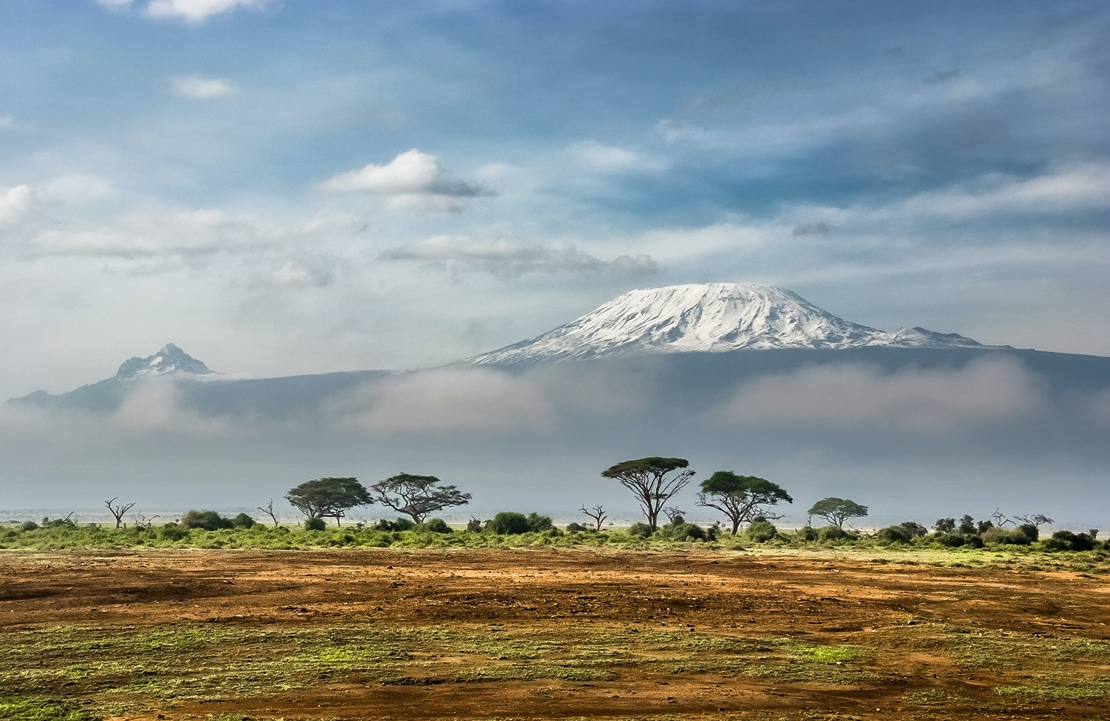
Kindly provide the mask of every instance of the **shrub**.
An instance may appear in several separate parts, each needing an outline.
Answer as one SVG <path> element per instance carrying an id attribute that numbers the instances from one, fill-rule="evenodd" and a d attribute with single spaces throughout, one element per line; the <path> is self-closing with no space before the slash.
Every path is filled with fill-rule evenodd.
<path id="1" fill-rule="evenodd" d="M 312 531 L 322 531 L 326 530 L 326 522 L 321 518 L 317 517 L 313 517 L 307 519 L 304 523 L 305 530 Z"/>
<path id="2" fill-rule="evenodd" d="M 528 517 L 523 514 L 515 512 L 499 512 L 485 526 L 485 531 L 492 533 L 504 535 L 516 535 L 526 533 L 532 530 Z"/>
<path id="3" fill-rule="evenodd" d="M 39 525 L 33 521 L 27 520 L 20 525 L 21 530 L 26 531 L 33 531 L 39 528 Z"/>
<path id="4" fill-rule="evenodd" d="M 255 524 L 255 520 L 249 515 L 245 513 L 240 513 L 231 520 L 233 528 L 251 529 Z"/>
<path id="5" fill-rule="evenodd" d="M 764 520 L 756 520 L 751 523 L 745 531 L 745 535 L 753 541 L 762 543 L 772 540 L 777 534 L 777 529 L 771 522 Z"/>
<path id="6" fill-rule="evenodd" d="M 591 529 L 583 525 L 576 522 L 572 522 L 566 526 L 566 532 L 572 534 L 589 531 Z"/>
<path id="7" fill-rule="evenodd" d="M 685 522 L 681 517 L 676 517 L 675 521 L 660 528 L 659 532 L 662 537 L 673 540 L 680 541 L 705 540 L 706 536 L 705 530 L 695 524 Z"/>
<path id="8" fill-rule="evenodd" d="M 222 517 L 215 511 L 201 511 L 191 510 L 182 516 L 179 523 L 183 527 L 187 529 L 199 528 L 204 530 L 213 531 L 225 528 L 233 528 L 233 520 Z"/>
<path id="9" fill-rule="evenodd" d="M 443 534 L 448 534 L 453 532 L 449 525 L 443 519 L 437 518 L 433 518 L 415 526 L 413 530 L 424 532 Z"/>
<path id="10" fill-rule="evenodd" d="M 895 525 L 880 529 L 876 534 L 876 539 L 881 543 L 887 544 L 896 543 L 908 544 L 912 542 L 913 538 L 912 532 L 903 525 Z"/>
<path id="11" fill-rule="evenodd" d="M 987 544 L 1020 545 L 1028 545 L 1036 539 L 1036 527 L 1031 525 L 1027 527 L 1032 529 L 1035 535 L 1029 536 L 1026 525 L 1012 529 L 1004 529 L 996 527 L 987 530 L 982 536 L 982 540 Z"/>
<path id="12" fill-rule="evenodd" d="M 839 526 L 833 525 L 828 525 L 817 530 L 817 540 L 822 542 L 837 541 L 849 538 L 850 534 Z"/>
<path id="13" fill-rule="evenodd" d="M 954 531 L 950 532 L 936 533 L 932 538 L 938 543 L 943 546 L 950 547 L 959 547 L 964 545 L 965 539 L 963 535 Z"/>
<path id="14" fill-rule="evenodd" d="M 818 530 L 808 525 L 797 531 L 797 537 L 801 540 L 807 542 L 817 541 L 818 537 Z"/>
<path id="15" fill-rule="evenodd" d="M 646 523 L 642 522 L 633 523 L 628 529 L 627 532 L 630 536 L 648 539 L 652 534 L 651 527 Z"/>
<path id="16" fill-rule="evenodd" d="M 373 530 L 391 532 L 399 532 L 413 529 L 416 524 L 408 518 L 399 517 L 392 521 L 385 519 L 379 519 L 373 527 Z"/>
<path id="17" fill-rule="evenodd" d="M 554 528 L 552 520 L 550 517 L 531 512 L 527 517 L 530 530 L 537 533 L 541 533 Z"/>
<path id="18" fill-rule="evenodd" d="M 471 517 L 468 522 L 466 530 L 471 533 L 480 533 L 482 530 L 482 521 L 475 517 Z"/>
<path id="19" fill-rule="evenodd" d="M 908 532 L 912 538 L 923 537 L 928 534 L 928 529 L 921 524 L 913 521 L 907 521 L 900 524 L 899 525 Z"/>
<path id="20" fill-rule="evenodd" d="M 971 548 L 984 548 L 984 543 L 983 538 L 979 535 L 968 535 L 964 537 L 964 545 Z"/>
<path id="21" fill-rule="evenodd" d="M 188 535 L 188 530 L 175 523 L 165 523 L 158 531 L 158 536 L 162 539 L 169 541 L 176 541 L 180 540 Z"/>
<path id="22" fill-rule="evenodd" d="M 1094 549 L 1096 542 L 1089 534 L 1083 533 L 1077 534 L 1070 531 L 1062 530 L 1054 533 L 1050 539 L 1044 542 L 1044 549 L 1052 551 L 1089 551 Z"/>

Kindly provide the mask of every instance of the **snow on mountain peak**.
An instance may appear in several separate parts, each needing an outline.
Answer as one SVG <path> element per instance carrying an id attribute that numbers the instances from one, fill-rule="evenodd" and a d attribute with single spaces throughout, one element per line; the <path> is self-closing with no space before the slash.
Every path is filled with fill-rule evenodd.
<path id="1" fill-rule="evenodd" d="M 179 376 L 184 375 L 194 376 L 209 375 L 215 373 L 202 362 L 190 356 L 173 343 L 169 343 L 153 355 L 144 358 L 133 357 L 121 364 L 115 377 L 118 380 L 131 380 L 145 377 L 171 375 Z"/>
<path id="2" fill-rule="evenodd" d="M 570 323 L 542 335 L 471 359 L 472 364 L 497 364 L 617 355 L 635 352 L 721 352 L 735 350 L 793 348 L 832 349 L 872 346 L 909 347 L 976 347 L 980 344 L 958 335 L 934 333 L 917 327 L 888 333 L 841 319 L 815 306 L 789 290 L 756 284 L 712 283 L 673 286 L 630 291 Z"/>

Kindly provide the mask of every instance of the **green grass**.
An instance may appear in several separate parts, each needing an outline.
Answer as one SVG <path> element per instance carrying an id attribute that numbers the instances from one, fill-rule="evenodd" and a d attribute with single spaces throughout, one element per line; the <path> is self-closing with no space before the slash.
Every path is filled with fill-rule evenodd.
<path id="1" fill-rule="evenodd" d="M 94 721 L 102 717 L 81 710 L 75 710 L 70 703 L 41 698 L 8 698 L 0 697 L 0 721 Z"/>
<path id="2" fill-rule="evenodd" d="M 1066 701 L 1086 701 L 1103 699 L 1110 696 L 1110 678 L 1078 679 L 1056 675 L 1044 678 L 1034 685 L 1007 686 L 997 687 L 995 692 L 1003 696 L 1029 700 Z"/>

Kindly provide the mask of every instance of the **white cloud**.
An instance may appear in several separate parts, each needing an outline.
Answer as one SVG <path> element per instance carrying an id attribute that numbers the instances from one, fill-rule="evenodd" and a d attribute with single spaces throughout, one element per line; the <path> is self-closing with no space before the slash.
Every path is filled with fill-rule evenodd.
<path id="1" fill-rule="evenodd" d="M 211 16 L 227 12 L 239 7 L 258 9 L 262 8 L 269 4 L 270 0 L 152 0 L 146 7 L 145 12 L 149 17 L 161 19 L 179 19 L 199 24 Z"/>
<path id="2" fill-rule="evenodd" d="M 545 431 L 554 427 L 552 408 L 539 388 L 524 379 L 481 369 L 459 369 L 400 376 L 381 385 L 371 385 L 353 393 L 325 410 L 327 416 L 342 418 L 341 424 L 362 431 L 392 434 L 433 433 L 507 433 Z"/>
<path id="3" fill-rule="evenodd" d="M 9 130 L 15 128 L 15 121 L 14 116 L 9 114 L 7 115 L 0 115 L 0 130 Z"/>
<path id="4" fill-rule="evenodd" d="M 55 178 L 46 184 L 44 189 L 53 198 L 64 201 L 75 202 L 81 202 L 98 201 L 115 196 L 117 192 L 113 184 L 106 179 L 98 176 L 81 174 L 67 174 Z"/>
<path id="5" fill-rule="evenodd" d="M 651 162 L 638 153 L 616 146 L 607 145 L 591 140 L 572 144 L 567 151 L 573 159 L 591 169 L 602 172 L 618 172 L 637 169 L 657 169 L 659 164 Z"/>
<path id="6" fill-rule="evenodd" d="M 26 218 L 40 201 L 41 195 L 39 190 L 29 185 L 20 185 L 9 189 L 0 196 L 0 225 L 12 225 Z"/>
<path id="7" fill-rule="evenodd" d="M 239 91 L 227 80 L 218 78 L 205 78 L 198 76 L 179 76 L 171 79 L 172 90 L 178 95 L 185 98 L 197 100 L 204 100 L 224 98 L 234 95 Z"/>
<path id="8" fill-rule="evenodd" d="M 1049 404 L 1040 380 L 1024 368 L 1019 361 L 1008 358 L 981 358 L 958 370 L 905 370 L 889 373 L 878 368 L 859 364 L 818 366 L 760 379 L 739 388 L 712 417 L 740 426 L 785 428 L 800 432 L 806 429 L 823 429 L 834 433 L 857 434 L 862 431 L 879 434 L 902 433 L 916 435 L 955 437 L 972 428 L 1003 427 L 1043 412 Z"/>
<path id="9" fill-rule="evenodd" d="M 894 214 L 935 215 L 962 217 L 999 212 L 1064 212 L 1081 209 L 1110 208 L 1110 167 L 1099 165 L 1080 165 L 1030 179 L 1016 179 L 1003 176 L 989 176 L 980 182 L 979 187 L 961 188 L 919 195 L 893 207 Z"/>
<path id="10" fill-rule="evenodd" d="M 435 156 L 413 149 L 398 155 L 386 165 L 369 164 L 360 169 L 339 174 L 322 183 L 323 190 L 342 193 L 365 192 L 380 195 L 386 198 L 387 206 L 393 208 L 421 208 L 437 210 L 460 210 L 462 199 L 490 195 L 491 191 L 481 186 L 452 179 Z"/>
<path id="11" fill-rule="evenodd" d="M 382 254 L 381 259 L 419 261 L 444 268 L 453 273 L 472 272 L 485 272 L 503 278 L 513 278 L 528 273 L 546 273 L 609 272 L 635 276 L 653 274 L 657 269 L 654 261 L 648 255 L 620 256 L 611 261 L 603 261 L 576 248 L 575 244 L 564 242 L 530 243 L 511 238 L 498 238 L 490 239 L 465 236 L 440 235 L 392 249 Z"/>

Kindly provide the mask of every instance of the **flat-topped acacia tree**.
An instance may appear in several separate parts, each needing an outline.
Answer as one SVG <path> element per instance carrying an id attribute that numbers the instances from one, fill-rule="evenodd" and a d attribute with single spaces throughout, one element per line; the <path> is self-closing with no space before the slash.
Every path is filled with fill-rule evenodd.
<path id="1" fill-rule="evenodd" d="M 767 507 L 774 505 L 781 501 L 792 503 L 792 498 L 785 490 L 775 483 L 759 477 L 738 475 L 730 471 L 718 471 L 700 484 L 701 492 L 698 496 L 698 505 L 718 510 L 726 515 L 731 523 L 731 533 L 735 536 L 741 523 L 751 521 L 755 516 L 767 515 Z"/>
<path id="2" fill-rule="evenodd" d="M 841 528 L 847 519 L 852 518 L 866 517 L 868 513 L 868 507 L 857 503 L 849 499 L 843 499 L 835 497 L 828 497 L 816 502 L 807 512 L 810 516 L 815 515 L 823 518 L 830 524 Z M 970 516 L 966 516 L 967 520 L 970 524 Z"/>
<path id="3" fill-rule="evenodd" d="M 687 469 L 688 460 L 680 458 L 650 457 L 626 461 L 614 465 L 600 474 L 604 477 L 616 479 L 633 493 L 639 503 L 653 534 L 658 528 L 658 516 L 665 505 L 674 495 L 688 484 L 695 471 Z"/>
<path id="4" fill-rule="evenodd" d="M 327 477 L 304 482 L 290 490 L 285 497 L 289 503 L 307 516 L 308 520 L 327 517 L 335 517 L 338 526 L 346 510 L 357 506 L 369 504 L 372 500 L 367 489 L 354 477 Z"/>
<path id="5" fill-rule="evenodd" d="M 372 485 L 373 501 L 411 517 L 415 523 L 422 523 L 429 515 L 445 508 L 467 504 L 472 498 L 471 494 L 460 492 L 455 485 L 439 485 L 442 483 L 438 477 L 401 473 Z"/>

